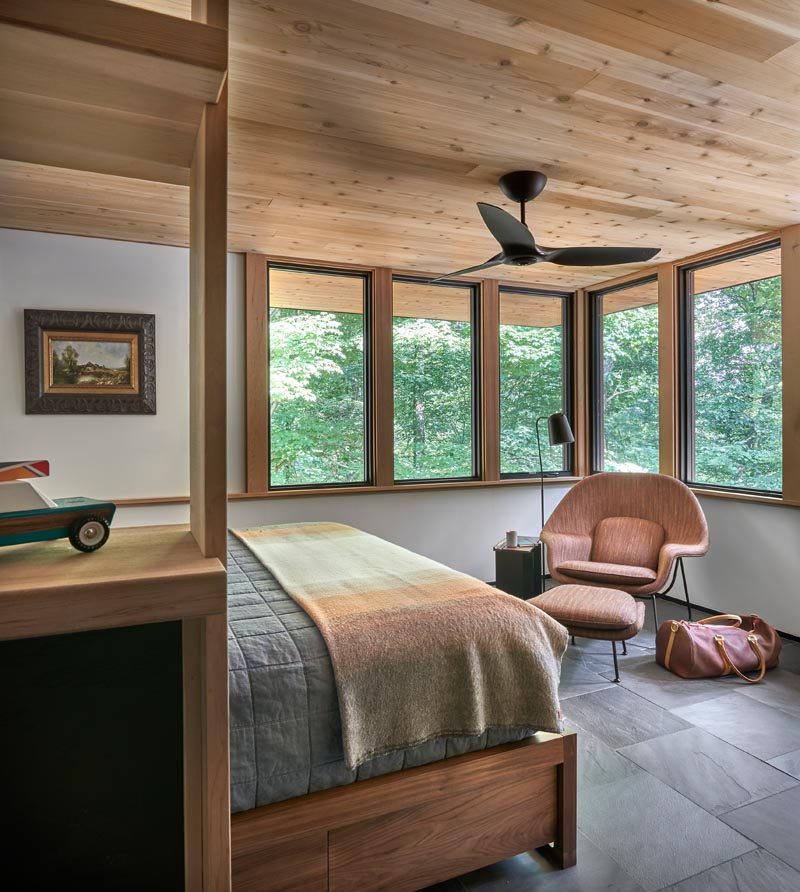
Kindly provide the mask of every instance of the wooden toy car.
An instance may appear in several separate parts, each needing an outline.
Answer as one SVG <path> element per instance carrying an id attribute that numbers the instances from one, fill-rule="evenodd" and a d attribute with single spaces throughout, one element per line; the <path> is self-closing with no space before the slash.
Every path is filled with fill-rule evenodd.
<path id="1" fill-rule="evenodd" d="M 111 524 L 116 508 L 113 503 L 81 497 L 51 499 L 39 491 L 30 479 L 49 475 L 49 463 L 45 461 L 0 463 L 0 546 L 65 538 L 79 551 L 90 552 L 99 549 L 109 538 Z"/>

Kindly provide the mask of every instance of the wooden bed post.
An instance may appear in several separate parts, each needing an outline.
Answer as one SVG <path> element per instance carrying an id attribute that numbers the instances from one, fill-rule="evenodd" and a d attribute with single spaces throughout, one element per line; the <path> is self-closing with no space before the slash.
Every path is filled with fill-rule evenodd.
<path id="1" fill-rule="evenodd" d="M 574 866 L 576 862 L 577 828 L 577 735 L 573 732 L 563 736 L 563 762 L 557 767 L 558 805 L 557 832 L 554 848 L 554 855 L 557 865 L 562 869 Z"/>
<path id="2" fill-rule="evenodd" d="M 226 431 L 227 149 L 227 83 L 223 85 L 217 104 L 206 104 L 199 129 L 190 176 L 190 521 L 192 533 L 204 556 L 226 561 L 227 495 Z M 230 860 L 230 824 L 227 617 L 226 613 L 183 622 L 184 723 L 186 731 L 184 751 L 185 889 L 206 892 L 227 892 L 231 889 Z M 192 0 L 192 17 L 214 27 L 228 29 L 228 0 Z"/>

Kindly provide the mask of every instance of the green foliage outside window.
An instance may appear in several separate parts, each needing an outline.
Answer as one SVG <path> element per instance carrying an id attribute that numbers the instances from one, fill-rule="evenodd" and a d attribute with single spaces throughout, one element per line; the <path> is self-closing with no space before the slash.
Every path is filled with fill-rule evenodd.
<path id="1" fill-rule="evenodd" d="M 272 486 L 290 486 L 332 483 L 356 483 L 365 481 L 365 406 L 364 327 L 362 314 L 300 310 L 277 307 L 269 310 L 270 481 Z"/>
<path id="2" fill-rule="evenodd" d="M 659 472 L 658 371 L 658 314 L 657 303 L 605 314 L 603 318 L 603 347 L 602 358 L 604 401 L 603 412 L 604 437 L 603 452 L 603 470 L 625 472 Z"/>
<path id="3" fill-rule="evenodd" d="M 782 484 L 782 409 L 781 278 L 777 276 L 697 294 L 694 299 L 695 466 L 691 481 L 706 484 L 780 492 Z"/>
<path id="4" fill-rule="evenodd" d="M 546 416 L 564 410 L 563 377 L 563 326 L 535 326 L 500 324 L 500 450 L 501 474 L 537 474 L 539 470 L 535 425 L 537 417 Z M 547 472 L 564 470 L 564 452 L 561 446 L 553 447 L 549 445 L 547 425 L 543 420 L 540 424 L 543 468 Z"/>
<path id="5" fill-rule="evenodd" d="M 469 322 L 418 318 L 393 317 L 394 404 L 395 426 L 395 479 L 402 480 L 473 477 L 473 402 L 471 326 Z"/>

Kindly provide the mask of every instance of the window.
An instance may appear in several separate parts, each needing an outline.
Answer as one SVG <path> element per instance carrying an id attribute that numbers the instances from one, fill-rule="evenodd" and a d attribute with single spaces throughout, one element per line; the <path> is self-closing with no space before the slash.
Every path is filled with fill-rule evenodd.
<path id="1" fill-rule="evenodd" d="M 593 390 L 592 437 L 592 462 L 594 471 L 659 472 L 658 277 L 651 277 L 593 294 L 592 380 Z"/>
<path id="2" fill-rule="evenodd" d="M 365 302 L 369 279 L 364 275 L 269 265 L 268 270 L 268 382 L 269 413 L 269 484 L 271 488 L 364 483 L 368 481 L 365 339 Z"/>
<path id="3" fill-rule="evenodd" d="M 683 269 L 682 274 L 682 467 L 684 479 L 692 485 L 779 494 L 782 487 L 782 379 L 780 250 L 776 242 Z"/>
<path id="4" fill-rule="evenodd" d="M 472 478 L 476 476 L 474 387 L 475 369 L 472 317 L 476 291 L 472 286 L 444 284 L 433 285 L 399 277 L 393 284 L 393 345 L 395 478 L 400 481 Z"/>
<path id="5" fill-rule="evenodd" d="M 499 358 L 500 362 L 500 468 L 502 477 L 518 477 L 539 473 L 536 433 L 536 419 L 560 411 L 570 415 L 568 369 L 568 296 L 520 289 L 500 288 Z M 569 473 L 571 469 L 571 451 L 569 447 L 550 447 L 546 424 L 542 423 L 540 429 L 542 440 L 542 462 L 545 472 L 552 475 Z"/>

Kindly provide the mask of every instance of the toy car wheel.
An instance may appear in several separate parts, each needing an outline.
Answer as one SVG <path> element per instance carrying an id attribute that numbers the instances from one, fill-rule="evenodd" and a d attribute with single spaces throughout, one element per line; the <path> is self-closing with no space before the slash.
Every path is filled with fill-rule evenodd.
<path id="1" fill-rule="evenodd" d="M 95 551 L 104 545 L 110 534 L 110 528 L 108 523 L 104 518 L 94 515 L 88 515 L 74 521 L 70 527 L 69 534 L 69 542 L 77 549 L 84 552 Z"/>

